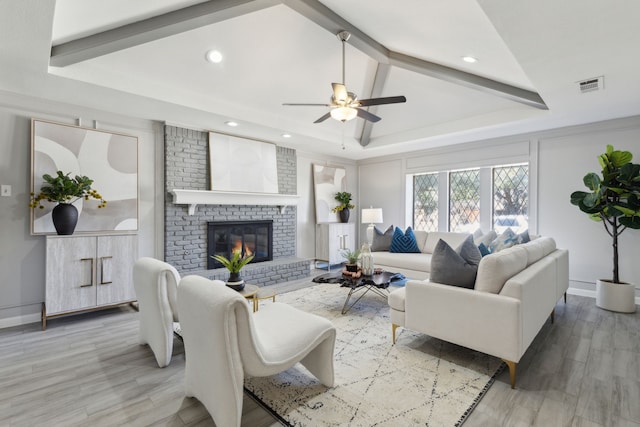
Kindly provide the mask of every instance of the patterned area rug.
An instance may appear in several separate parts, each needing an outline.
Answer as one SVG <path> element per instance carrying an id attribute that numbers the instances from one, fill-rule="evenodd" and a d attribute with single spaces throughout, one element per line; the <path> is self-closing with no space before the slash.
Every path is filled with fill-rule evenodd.
<path id="1" fill-rule="evenodd" d="M 340 314 L 348 290 L 336 284 L 322 284 L 276 296 L 277 300 L 330 319 L 337 329 L 334 365 L 337 385 L 330 389 L 323 386 L 300 364 L 278 375 L 270 377 L 248 377 L 245 381 L 245 389 L 286 425 L 297 426 L 460 426 L 491 384 L 502 367 L 501 361 L 497 358 L 404 329 L 398 328 L 397 345 L 392 345 L 388 303 L 381 296 L 369 292 L 345 315 Z"/>

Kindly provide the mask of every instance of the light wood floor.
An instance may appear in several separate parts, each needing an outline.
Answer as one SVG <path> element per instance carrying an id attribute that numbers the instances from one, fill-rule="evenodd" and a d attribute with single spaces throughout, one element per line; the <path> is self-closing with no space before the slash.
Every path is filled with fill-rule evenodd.
<path id="1" fill-rule="evenodd" d="M 0 330 L 0 426 L 113 426 L 118 425 L 213 426 L 214 422 L 197 399 L 185 398 L 183 392 L 184 351 L 181 341 L 175 340 L 172 363 L 164 369 L 158 368 L 149 347 L 137 345 L 138 313 L 126 305 L 119 308 L 50 320 L 46 331 L 41 331 L 39 323 Z M 519 364 L 517 390 L 510 390 L 506 371 L 500 376 L 466 422 L 464 426 L 640 426 L 640 314 L 622 315 L 598 309 L 592 299 L 569 295 L 567 304 L 559 303 L 556 309 L 556 322 L 545 326 Z M 276 420 L 249 398 L 245 396 L 242 425 L 256 427 L 280 425 Z M 279 293 L 302 286 L 301 281 L 280 285 Z"/>

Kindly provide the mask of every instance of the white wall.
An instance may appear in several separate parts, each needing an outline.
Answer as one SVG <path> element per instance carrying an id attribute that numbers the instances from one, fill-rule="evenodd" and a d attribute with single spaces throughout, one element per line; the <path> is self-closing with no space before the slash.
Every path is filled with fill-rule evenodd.
<path id="1" fill-rule="evenodd" d="M 553 236 L 559 246 L 568 248 L 570 252 L 570 276 L 574 288 L 593 290 L 595 279 L 612 279 L 612 239 L 605 231 L 602 224 L 591 220 L 576 207 L 569 203 L 570 194 L 577 190 L 588 191 L 583 182 L 584 175 L 589 172 L 600 173 L 601 169 L 596 157 L 605 151 L 607 144 L 611 144 L 617 149 L 630 151 L 634 156 L 634 163 L 640 163 L 640 118 L 631 119 L 573 128 L 568 130 L 539 136 L 539 225 L 541 233 Z M 620 263 L 620 279 L 640 285 L 640 230 L 626 230 L 619 239 Z"/>
<path id="2" fill-rule="evenodd" d="M 150 121 L 133 119 L 116 115 L 18 95 L 0 92 L 0 145 L 2 154 L 0 158 L 0 184 L 12 185 L 11 197 L 0 197 L 0 271 L 2 275 L 2 284 L 0 288 L 0 328 L 23 323 L 39 321 L 41 304 L 44 300 L 45 278 L 45 236 L 30 236 L 30 215 L 29 202 L 31 167 L 31 136 L 30 121 L 31 117 L 75 125 L 80 118 L 84 127 L 93 127 L 95 119 L 100 129 L 138 136 L 139 174 L 139 256 L 156 256 L 163 243 L 155 238 L 161 235 L 162 225 L 156 208 L 157 200 L 162 198 L 162 170 L 157 168 L 157 146 L 162 153 L 162 137 L 161 126 Z M 162 203 L 158 203 L 159 209 L 162 212 Z"/>
<path id="3" fill-rule="evenodd" d="M 600 172 L 597 155 L 605 151 L 607 144 L 613 144 L 615 148 L 630 150 L 634 155 L 634 161 L 640 164 L 640 117 L 629 118 L 485 141 L 394 156 L 383 159 L 370 159 L 359 162 L 360 189 L 359 196 L 361 204 L 384 208 L 384 228 L 390 224 L 403 227 L 410 224 L 410 208 L 406 208 L 411 195 L 407 195 L 406 174 L 529 161 L 530 167 L 530 228 L 533 232 L 554 237 L 558 246 L 569 250 L 571 287 L 574 292 L 592 296 L 595 289 L 595 280 L 610 277 L 612 268 L 611 240 L 600 224 L 592 221 L 569 202 L 571 192 L 585 189 L 581 179 L 588 172 Z M 622 235 L 620 243 L 620 267 L 622 279 L 634 283 L 640 289 L 640 231 L 628 230 Z"/>

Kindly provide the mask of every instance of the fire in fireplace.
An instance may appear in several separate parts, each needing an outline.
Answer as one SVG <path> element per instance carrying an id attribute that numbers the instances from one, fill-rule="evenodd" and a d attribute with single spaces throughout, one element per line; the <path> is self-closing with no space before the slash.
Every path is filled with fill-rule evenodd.
<path id="1" fill-rule="evenodd" d="M 273 250 L 272 246 L 273 232 L 273 220 L 263 220 L 259 221 L 224 221 L 208 222 L 207 249 L 207 269 L 222 268 L 221 264 L 210 256 L 215 255 L 221 255 L 227 258 L 231 258 L 235 252 L 240 252 L 242 256 L 254 255 L 254 259 L 250 263 L 269 261 L 273 259 Z"/>

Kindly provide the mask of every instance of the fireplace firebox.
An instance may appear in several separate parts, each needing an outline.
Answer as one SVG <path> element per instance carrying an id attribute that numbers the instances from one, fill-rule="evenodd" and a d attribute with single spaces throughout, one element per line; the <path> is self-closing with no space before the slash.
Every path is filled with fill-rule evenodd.
<path id="1" fill-rule="evenodd" d="M 211 257 L 213 255 L 221 255 L 230 259 L 235 252 L 240 252 L 244 256 L 255 255 L 251 263 L 270 261 L 273 259 L 273 220 L 261 220 L 259 221 L 224 221 L 208 222 L 207 243 L 207 269 L 214 269 L 223 267 L 222 264 Z"/>

